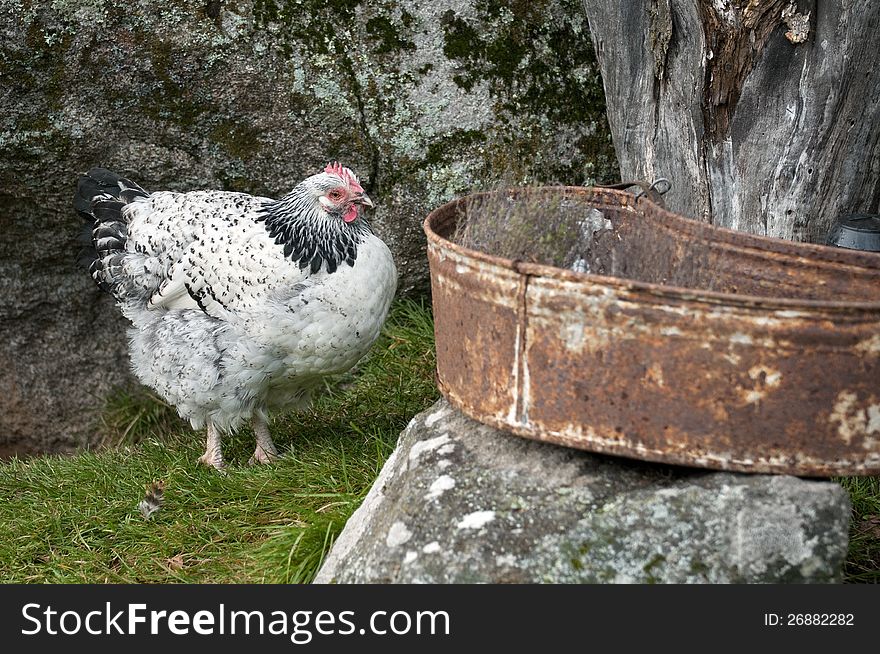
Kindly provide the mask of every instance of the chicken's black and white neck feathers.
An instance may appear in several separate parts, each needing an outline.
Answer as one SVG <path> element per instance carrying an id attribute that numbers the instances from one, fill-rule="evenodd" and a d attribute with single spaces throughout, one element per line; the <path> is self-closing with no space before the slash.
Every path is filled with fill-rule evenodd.
<path id="1" fill-rule="evenodd" d="M 314 194 L 306 188 L 300 188 L 281 199 L 265 203 L 259 211 L 259 220 L 263 222 L 270 237 L 283 249 L 285 257 L 298 264 L 301 269 L 309 268 L 312 275 L 325 267 L 327 274 L 334 273 L 343 263 L 354 266 L 359 246 L 365 237 L 372 233 L 370 225 L 361 217 L 351 223 L 345 223 L 340 216 L 327 212 L 316 203 Z"/>

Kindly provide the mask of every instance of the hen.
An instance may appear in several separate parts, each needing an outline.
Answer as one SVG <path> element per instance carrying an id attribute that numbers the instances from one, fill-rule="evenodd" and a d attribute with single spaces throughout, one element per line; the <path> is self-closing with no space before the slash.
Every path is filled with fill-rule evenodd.
<path id="1" fill-rule="evenodd" d="M 221 437 L 251 420 L 257 444 L 251 462 L 267 463 L 278 455 L 267 426 L 267 412 L 283 408 L 304 408 L 324 377 L 349 370 L 366 352 L 378 336 L 397 286 L 397 273 L 390 251 L 362 216 L 364 208 L 373 206 L 352 170 L 335 163 L 297 185 L 292 192 L 278 200 L 227 191 L 147 192 L 134 182 L 99 167 L 80 177 L 74 203 L 76 210 L 90 222 L 92 248 L 88 257 L 90 274 L 98 286 L 112 294 L 125 317 L 133 323 L 129 331 L 131 365 L 136 376 L 173 406 L 197 429 L 207 428 L 207 448 L 200 462 L 222 469 Z"/>

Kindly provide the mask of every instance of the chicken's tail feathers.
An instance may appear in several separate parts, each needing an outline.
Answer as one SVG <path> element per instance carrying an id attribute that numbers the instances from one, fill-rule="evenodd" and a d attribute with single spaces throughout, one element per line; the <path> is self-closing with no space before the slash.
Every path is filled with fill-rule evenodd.
<path id="1" fill-rule="evenodd" d="M 114 281 L 118 267 L 122 265 L 128 233 L 127 221 L 122 210 L 125 205 L 138 199 L 148 197 L 149 193 L 137 184 L 107 169 L 94 168 L 80 177 L 74 199 L 74 208 L 86 221 L 80 237 L 84 245 L 77 259 L 78 263 L 87 268 L 94 281 L 103 290 L 114 293 Z"/>
<path id="2" fill-rule="evenodd" d="M 95 219 L 93 208 L 95 201 L 102 199 L 116 199 L 126 204 L 140 197 L 148 197 L 149 193 L 136 183 L 109 170 L 102 168 L 93 168 L 79 178 L 76 194 L 74 198 L 74 207 L 85 219 Z"/>

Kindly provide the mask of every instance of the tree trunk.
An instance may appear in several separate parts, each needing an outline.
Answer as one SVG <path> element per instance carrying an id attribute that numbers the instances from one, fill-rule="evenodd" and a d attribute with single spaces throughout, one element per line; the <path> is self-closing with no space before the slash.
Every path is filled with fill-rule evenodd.
<path id="1" fill-rule="evenodd" d="M 847 212 L 877 212 L 880 201 L 880 3 L 847 0 L 635 0 L 584 0 L 595 48 L 603 73 L 611 129 L 623 179 L 670 178 L 674 188 L 666 197 L 668 208 L 725 227 L 794 240 L 821 241 L 836 217 Z"/>

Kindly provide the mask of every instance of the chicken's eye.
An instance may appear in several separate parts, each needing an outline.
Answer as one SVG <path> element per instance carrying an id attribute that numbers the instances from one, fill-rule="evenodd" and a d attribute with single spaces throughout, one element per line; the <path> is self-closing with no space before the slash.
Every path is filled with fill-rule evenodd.
<path id="1" fill-rule="evenodd" d="M 335 189 L 328 192 L 328 197 L 333 201 L 338 201 L 343 198 L 343 194 L 340 189 Z"/>

